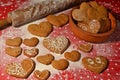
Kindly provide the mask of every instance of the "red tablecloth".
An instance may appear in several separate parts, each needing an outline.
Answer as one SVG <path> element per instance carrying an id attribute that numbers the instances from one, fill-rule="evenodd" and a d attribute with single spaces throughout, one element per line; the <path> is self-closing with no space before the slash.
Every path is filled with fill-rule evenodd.
<path id="1" fill-rule="evenodd" d="M 120 16 L 120 1 L 118 0 L 95 0 L 106 7 L 111 10 L 116 17 L 117 21 L 117 27 L 115 31 L 112 35 L 105 43 L 101 43 L 95 44 L 93 43 L 94 46 L 92 52 L 86 55 L 92 56 L 101 55 L 107 57 L 109 60 L 109 65 L 107 69 L 102 73 L 100 74 L 96 74 L 87 70 L 86 70 L 83 68 L 79 68 L 68 70 L 62 71 L 53 75 L 54 76 L 50 77 L 50 80 L 120 80 L 120 24 L 119 20 Z M 6 64 L 15 60 L 16 60 L 16 58 L 12 58 L 6 55 L 4 51 L 5 51 L 5 47 L 4 43 L 6 38 L 10 36 L 22 36 L 25 34 L 20 32 L 22 32 L 22 29 L 15 29 L 12 27 L 10 27 L 1 31 L 0 32 L 0 80 L 21 80 L 21 79 L 10 76 L 5 72 L 5 68 L 4 68 Z M 28 1 L 26 0 L 0 0 L 0 19 L 4 19 L 9 11 L 12 11 L 19 7 L 27 5 Z M 73 45 L 78 44 L 83 42 L 85 41 L 80 40 L 73 35 L 70 31 L 68 26 L 70 25 L 68 23 L 68 25 L 61 27 L 63 28 L 59 28 L 55 29 L 51 35 L 52 36 L 63 35 L 67 36 L 70 40 Z M 32 75 L 25 80 L 35 80 L 35 79 Z M 18 59 L 22 59 L 20 56 Z M 83 55 L 85 54 L 83 53 L 82 53 Z"/>

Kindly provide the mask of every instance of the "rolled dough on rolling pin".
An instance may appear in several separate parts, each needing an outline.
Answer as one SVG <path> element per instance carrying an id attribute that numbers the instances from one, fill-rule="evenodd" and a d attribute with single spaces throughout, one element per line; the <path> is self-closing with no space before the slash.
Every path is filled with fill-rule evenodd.
<path id="1" fill-rule="evenodd" d="M 7 20 L 7 24 L 8 22 L 10 25 L 10 22 L 12 26 L 19 26 L 25 24 L 29 22 L 31 22 L 38 19 L 42 18 L 50 14 L 52 14 L 66 9 L 74 6 L 79 4 L 84 1 L 88 1 L 86 0 L 46 0 L 42 1 L 33 5 L 20 9 L 18 9 L 8 13 Z M 1 28 L 1 24 L 0 26 Z M 3 24 L 2 25 L 3 27 Z"/>

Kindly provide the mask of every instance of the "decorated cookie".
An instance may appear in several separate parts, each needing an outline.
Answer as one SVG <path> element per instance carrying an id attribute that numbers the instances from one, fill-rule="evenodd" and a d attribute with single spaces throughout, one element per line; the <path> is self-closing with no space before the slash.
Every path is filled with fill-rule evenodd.
<path id="1" fill-rule="evenodd" d="M 82 63 L 85 68 L 96 73 L 100 73 L 107 68 L 108 64 L 108 62 L 107 58 L 106 58 L 102 56 L 98 56 L 93 58 L 89 57 L 85 57 L 82 59 Z"/>
<path id="2" fill-rule="evenodd" d="M 43 41 L 43 43 L 44 47 L 45 47 L 49 50 L 56 53 L 61 54 L 66 50 L 69 44 L 69 40 L 64 36 L 59 36 L 55 38 L 45 38 Z"/>
<path id="3" fill-rule="evenodd" d="M 38 54 L 39 50 L 37 48 L 34 48 L 30 49 L 25 49 L 24 51 L 24 55 L 25 55 L 29 57 L 34 57 Z"/>
<path id="4" fill-rule="evenodd" d="M 84 52 L 90 52 L 92 50 L 93 46 L 92 44 L 79 44 L 78 47 L 78 49 Z"/>
<path id="5" fill-rule="evenodd" d="M 16 38 L 10 38 L 6 39 L 6 45 L 11 46 L 17 47 L 21 45 L 22 41 L 22 38 L 18 37 L 14 37 Z"/>
<path id="6" fill-rule="evenodd" d="M 21 63 L 13 62 L 9 64 L 6 65 L 6 71 L 9 75 L 20 78 L 27 78 L 32 72 L 34 70 L 35 64 L 33 61 L 34 60 L 28 59 L 24 59 Z"/>
<path id="7" fill-rule="evenodd" d="M 34 47 L 35 46 L 39 43 L 39 39 L 35 37 L 33 37 L 29 39 L 28 38 L 24 39 L 23 42 L 26 46 Z"/>
<path id="8" fill-rule="evenodd" d="M 74 50 L 70 52 L 65 52 L 64 55 L 65 58 L 69 60 L 74 62 L 79 60 L 81 56 L 81 55 L 78 51 Z"/>
<path id="9" fill-rule="evenodd" d="M 50 71 L 46 70 L 41 71 L 37 70 L 35 70 L 34 73 L 35 78 L 37 78 L 39 80 L 47 80 L 48 79 L 50 75 Z"/>
<path id="10" fill-rule="evenodd" d="M 17 47 L 11 48 L 13 47 L 7 47 L 5 50 L 6 54 L 7 54 L 11 56 L 15 57 L 19 56 L 22 52 L 22 48 L 21 47 Z"/>
<path id="11" fill-rule="evenodd" d="M 65 70 L 67 67 L 68 69 L 69 63 L 66 59 L 60 59 L 58 60 L 53 60 L 52 62 L 52 66 L 56 69 L 61 70 Z"/>
<path id="12" fill-rule="evenodd" d="M 60 15 L 55 16 L 57 15 L 48 15 L 46 19 L 49 21 L 47 22 L 49 22 L 53 25 L 57 27 L 60 27 L 66 24 L 67 24 L 68 20 L 69 20 L 68 15 L 64 14 L 58 14 Z"/>
<path id="13" fill-rule="evenodd" d="M 37 57 L 37 61 L 43 64 L 47 65 L 52 64 L 50 63 L 54 60 L 54 56 L 51 54 L 45 54 L 47 55 L 42 55 Z"/>
<path id="14" fill-rule="evenodd" d="M 35 24 L 30 24 L 28 27 L 28 31 L 32 34 L 37 36 L 44 37 L 48 36 L 52 31 L 53 30 L 53 26 L 48 22 L 41 22 L 39 25 Z"/>
<path id="15" fill-rule="evenodd" d="M 91 20 L 90 20 L 86 22 L 78 22 L 78 24 L 77 24 L 79 28 L 80 28 L 85 31 L 92 33 L 98 33 L 100 31 L 101 25 L 99 21 L 95 19 Z"/>

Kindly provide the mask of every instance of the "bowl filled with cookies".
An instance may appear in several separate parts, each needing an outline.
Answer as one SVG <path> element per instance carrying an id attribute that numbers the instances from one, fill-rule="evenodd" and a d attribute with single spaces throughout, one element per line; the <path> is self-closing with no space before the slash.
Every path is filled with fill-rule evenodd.
<path id="1" fill-rule="evenodd" d="M 116 25 L 116 20 L 112 14 L 103 6 L 98 4 L 97 2 L 93 1 L 89 2 L 82 2 L 80 5 L 80 6 L 73 8 L 70 13 L 69 20 L 70 28 L 73 33 L 79 38 L 86 41 L 91 42 L 103 42 L 109 38 L 111 34 L 115 31 Z"/>

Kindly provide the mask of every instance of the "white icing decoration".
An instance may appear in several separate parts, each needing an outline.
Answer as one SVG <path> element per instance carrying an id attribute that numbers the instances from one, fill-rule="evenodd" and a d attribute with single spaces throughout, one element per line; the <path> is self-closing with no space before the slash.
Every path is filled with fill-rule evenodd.
<path id="1" fill-rule="evenodd" d="M 6 68 L 7 68 L 7 73 L 11 75 L 15 75 L 20 76 L 22 77 L 26 75 L 27 73 L 22 67 L 20 63 L 10 63 L 12 64 L 8 64 Z"/>
<path id="2" fill-rule="evenodd" d="M 46 39 L 45 43 L 47 40 L 48 45 L 49 46 L 46 46 L 55 52 L 59 52 L 60 54 L 63 49 L 64 51 L 64 49 L 68 44 L 68 39 L 63 36 L 60 36 L 54 39 L 49 39 L 51 38 L 47 39 Z"/>
<path id="3" fill-rule="evenodd" d="M 87 59 L 88 63 L 90 64 L 94 64 L 94 61 L 91 59 Z"/>
<path id="4" fill-rule="evenodd" d="M 25 53 L 29 55 L 33 55 L 37 53 L 36 48 L 32 48 L 34 49 L 27 49 L 26 48 Z"/>
<path id="5" fill-rule="evenodd" d="M 98 57 L 95 58 L 95 59 L 97 63 L 102 63 L 100 58 Z"/>

